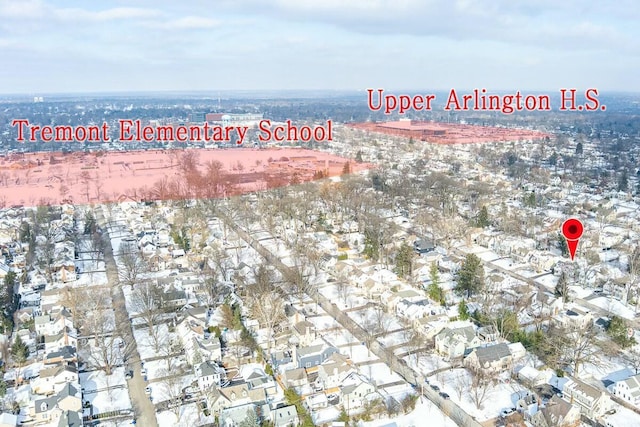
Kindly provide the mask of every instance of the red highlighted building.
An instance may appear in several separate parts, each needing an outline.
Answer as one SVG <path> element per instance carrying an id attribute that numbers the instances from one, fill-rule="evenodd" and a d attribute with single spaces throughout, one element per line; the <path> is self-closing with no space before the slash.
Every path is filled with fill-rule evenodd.
<path id="1" fill-rule="evenodd" d="M 378 133 L 415 139 L 432 143 L 445 144 L 474 143 L 499 142 L 523 140 L 540 140 L 550 135 L 542 132 L 524 129 L 506 128 L 483 126 L 441 123 L 425 121 L 407 120 L 373 123 L 359 123 L 349 125 L 350 127 Z"/>

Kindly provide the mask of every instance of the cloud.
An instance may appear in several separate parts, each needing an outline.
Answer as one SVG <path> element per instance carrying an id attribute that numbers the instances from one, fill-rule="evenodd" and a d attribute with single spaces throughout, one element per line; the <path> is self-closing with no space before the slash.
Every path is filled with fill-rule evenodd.
<path id="1" fill-rule="evenodd" d="M 386 35 L 390 34 L 448 38 L 454 40 L 483 40 L 534 46 L 591 50 L 608 50 L 612 48 L 635 49 L 638 32 L 634 21 L 637 11 L 624 16 L 625 8 L 604 6 L 594 0 L 567 0 L 562 2 L 546 0 L 526 0 L 522 1 L 502 0 L 279 0 L 268 2 L 257 0 L 221 0 L 220 4 L 225 10 L 258 14 L 266 14 L 281 20 L 329 24 L 350 32 L 357 32 L 369 35 Z M 629 29 L 618 24 L 628 21 Z M 629 4 L 626 9 L 633 9 Z"/>
<path id="2" fill-rule="evenodd" d="M 76 21 L 89 23 L 94 22 L 104 22 L 116 20 L 125 20 L 148 19 L 157 18 L 163 15 L 161 11 L 153 9 L 126 7 L 120 7 L 97 11 L 93 11 L 77 8 L 72 8 L 54 9 L 53 12 L 54 17 L 62 21 Z"/>
<path id="3" fill-rule="evenodd" d="M 187 16 L 182 18 L 169 20 L 160 22 L 158 21 L 148 24 L 148 27 L 170 30 L 189 30 L 210 29 L 219 26 L 221 22 L 213 19 L 195 16 Z"/>

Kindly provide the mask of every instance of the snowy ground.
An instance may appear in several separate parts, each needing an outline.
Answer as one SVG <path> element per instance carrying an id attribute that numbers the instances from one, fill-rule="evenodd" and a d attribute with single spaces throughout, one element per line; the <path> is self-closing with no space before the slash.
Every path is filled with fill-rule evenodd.
<path id="1" fill-rule="evenodd" d="M 640 423 L 640 415 L 622 406 L 618 406 L 616 409 L 616 413 L 612 415 L 607 415 L 603 418 L 607 423 L 608 426 L 615 427 L 637 427 Z"/>
<path id="2" fill-rule="evenodd" d="M 436 370 L 451 367 L 448 363 L 444 362 L 441 357 L 433 354 L 421 354 L 417 355 L 409 355 L 404 357 L 404 359 L 408 364 L 411 367 L 424 375 L 426 375 Z"/>
<path id="3" fill-rule="evenodd" d="M 173 411 L 163 411 L 156 414 L 157 421 L 159 427 L 193 426 L 199 426 L 214 423 L 215 419 L 211 416 L 206 418 L 199 410 L 196 403 L 191 404 L 180 406 L 180 415 L 178 419 Z"/>
<path id="4" fill-rule="evenodd" d="M 398 374 L 390 370 L 389 366 L 384 363 L 376 363 L 374 364 L 366 365 L 359 368 L 360 373 L 364 375 L 373 385 L 380 386 L 404 380 Z"/>
<path id="5" fill-rule="evenodd" d="M 377 420 L 368 422 L 361 422 L 357 425 L 361 427 L 382 427 L 394 425 L 398 427 L 412 427 L 428 425 L 430 427 L 454 427 L 457 425 L 432 403 L 426 399 L 422 399 L 417 402 L 415 410 L 408 414 L 395 417 L 393 419 L 387 418 Z"/>
<path id="6" fill-rule="evenodd" d="M 97 391 L 103 390 L 110 387 L 126 385 L 125 374 L 125 367 L 119 367 L 112 370 L 112 374 L 108 376 L 101 370 L 79 373 L 80 380 L 80 384 L 86 392 Z"/>
<path id="7" fill-rule="evenodd" d="M 156 351 L 153 340 L 150 334 L 148 328 L 134 329 L 134 336 L 141 359 L 144 360 L 164 355 L 163 353 Z M 161 349 L 168 349 L 168 343 L 173 339 L 178 339 L 176 333 L 169 334 L 167 324 L 161 324 L 154 327 L 157 331 L 159 343 Z"/>
<path id="8" fill-rule="evenodd" d="M 471 390 L 472 378 L 466 369 L 452 369 L 454 370 L 444 371 L 429 378 L 429 382 L 439 386 L 441 390 L 449 394 L 452 401 L 456 402 L 464 410 L 472 416 L 474 416 L 480 421 L 488 420 L 494 418 L 499 415 L 502 409 L 514 407 L 517 401 L 516 394 L 525 389 L 515 382 L 505 383 L 499 382 L 489 387 L 482 401 L 480 409 L 478 409 L 472 399 Z M 460 399 L 458 390 L 462 390 L 462 395 Z"/>
<path id="9" fill-rule="evenodd" d="M 83 401 L 89 401 L 93 406 L 93 415 L 97 414 L 119 410 L 130 409 L 132 406 L 129 397 L 128 390 L 125 386 L 112 387 L 108 390 L 104 390 L 96 393 L 83 393 Z M 88 408 L 84 408 L 84 415 L 90 415 L 90 409 Z"/>
<path id="10" fill-rule="evenodd" d="M 351 359 L 356 364 L 368 361 L 377 360 L 379 359 L 376 355 L 369 351 L 367 347 L 361 343 L 357 343 L 351 346 L 343 347 L 340 350 L 342 354 L 348 355 Z"/>
<path id="11" fill-rule="evenodd" d="M 378 338 L 378 341 L 384 345 L 382 346 L 388 347 L 392 347 L 398 345 L 407 343 L 407 342 L 410 337 L 408 336 L 406 331 L 400 331 L 387 334 L 382 337 Z"/>
<path id="12" fill-rule="evenodd" d="M 615 299 L 606 297 L 599 297 L 589 301 L 590 303 L 619 316 L 631 320 L 635 319 L 634 310 Z"/>

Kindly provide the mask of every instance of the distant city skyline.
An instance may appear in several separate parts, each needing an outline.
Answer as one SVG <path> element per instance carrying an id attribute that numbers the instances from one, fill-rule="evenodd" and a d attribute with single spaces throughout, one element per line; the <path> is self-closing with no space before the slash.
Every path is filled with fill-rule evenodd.
<path id="1" fill-rule="evenodd" d="M 640 82 L 635 78 L 640 72 L 640 10 L 633 0 L 623 0 L 605 4 L 591 0 L 550 1 L 468 0 L 443 1 L 395 0 L 232 0 L 175 2 L 166 0 L 108 1 L 0 0 L 0 54 L 4 60 L 0 72 L 0 94 L 107 93 L 181 91 L 185 92 L 243 90 L 320 90 L 359 91 L 370 87 L 392 90 L 428 89 L 435 90 L 485 88 L 491 91 L 555 91 L 560 87 L 597 88 L 603 91 L 640 91 Z"/>

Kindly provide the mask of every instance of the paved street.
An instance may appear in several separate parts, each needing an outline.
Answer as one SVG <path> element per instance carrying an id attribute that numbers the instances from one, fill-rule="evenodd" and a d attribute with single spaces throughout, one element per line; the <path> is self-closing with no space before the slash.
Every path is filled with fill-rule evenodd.
<path id="1" fill-rule="evenodd" d="M 144 380 L 140 372 L 140 358 L 130 322 L 127 321 L 126 335 L 125 340 L 128 346 L 131 346 L 131 353 L 127 365 L 134 371 L 134 375 L 132 379 L 128 380 L 128 385 L 129 395 L 138 425 L 148 427 L 156 427 L 158 426 L 155 414 L 155 408 L 144 391 L 147 385 Z M 112 286 L 112 296 L 114 307 L 117 311 L 116 318 L 125 319 L 129 318 L 125 305 L 124 295 L 121 287 L 119 283 L 119 277 L 114 257 L 109 238 L 104 215 L 101 209 L 97 209 L 96 214 L 97 222 L 103 230 L 103 237 L 105 241 L 104 255 L 108 281 Z"/>

